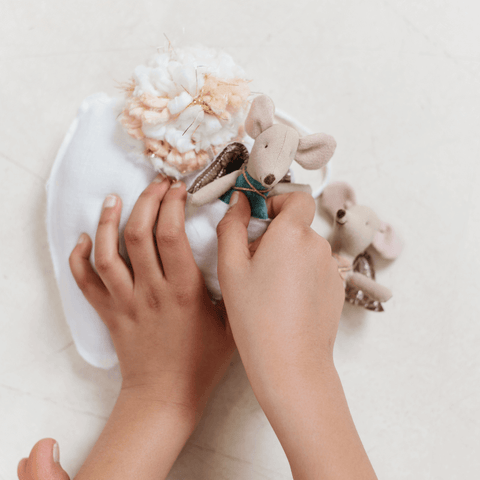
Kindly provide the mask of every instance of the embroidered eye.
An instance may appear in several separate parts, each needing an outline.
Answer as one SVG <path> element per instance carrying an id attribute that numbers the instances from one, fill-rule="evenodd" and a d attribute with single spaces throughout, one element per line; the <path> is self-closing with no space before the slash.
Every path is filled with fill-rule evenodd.
<path id="1" fill-rule="evenodd" d="M 268 148 L 268 144 L 267 145 L 266 143 L 265 148 Z"/>

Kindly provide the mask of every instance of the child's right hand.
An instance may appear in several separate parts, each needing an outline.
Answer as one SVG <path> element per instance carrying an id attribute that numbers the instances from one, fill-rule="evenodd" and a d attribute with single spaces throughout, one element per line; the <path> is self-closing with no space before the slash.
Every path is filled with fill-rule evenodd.
<path id="1" fill-rule="evenodd" d="M 219 257 L 218 272 L 221 288 L 235 340 L 251 382 L 257 396 L 262 389 L 270 387 L 281 388 L 289 383 L 288 377 L 297 378 L 315 369 L 319 362 L 333 363 L 333 347 L 344 299 L 344 288 L 328 242 L 309 227 L 315 215 L 315 202 L 310 195 L 303 192 L 269 198 L 269 213 L 273 220 L 260 240 L 249 246 L 247 242 L 247 227 L 250 217 L 250 208 L 247 198 L 239 193 L 238 201 L 227 213 L 218 226 Z"/>
<path id="2" fill-rule="evenodd" d="M 248 245 L 247 228 L 250 218 L 250 207 L 246 197 L 239 193 L 237 202 L 227 213 L 217 228 L 219 248 L 218 275 L 234 338 L 254 392 L 285 450 L 295 480 L 318 478 L 329 480 L 352 479 L 375 480 L 375 474 L 356 431 L 333 360 L 333 348 L 345 294 L 336 262 L 332 257 L 329 244 L 309 227 L 315 214 L 315 202 L 309 194 L 296 193 L 274 197 L 269 201 L 269 214 L 273 219 L 264 235 L 253 244 Z"/>

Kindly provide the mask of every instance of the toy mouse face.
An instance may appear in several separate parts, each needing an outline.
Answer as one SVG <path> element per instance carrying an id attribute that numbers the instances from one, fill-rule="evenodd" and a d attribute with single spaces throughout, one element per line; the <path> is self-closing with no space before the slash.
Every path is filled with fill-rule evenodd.
<path id="1" fill-rule="evenodd" d="M 322 168 L 330 159 L 336 147 L 336 142 L 330 135 L 319 133 L 301 137 L 295 128 L 281 124 L 274 124 L 275 107 L 272 100 L 267 95 L 261 95 L 254 100 L 249 113 L 245 122 L 245 127 L 247 134 L 255 140 L 247 165 L 247 172 L 256 180 L 266 187 L 272 187 L 282 180 L 294 160 L 298 162 L 305 169 L 313 170 Z"/>
<path id="2" fill-rule="evenodd" d="M 377 233 L 381 228 L 382 225 L 380 220 L 374 212 L 368 207 L 358 205 L 354 205 L 347 209 L 342 208 L 337 211 L 335 217 L 334 231 L 333 235 L 337 243 L 340 243 L 340 248 L 351 255 L 355 256 L 359 252 L 366 250 L 372 243 Z"/>
<path id="3" fill-rule="evenodd" d="M 255 140 L 247 166 L 247 170 L 251 176 L 255 178 L 266 187 L 272 187 L 278 183 L 287 173 L 297 151 L 299 142 L 299 133 L 292 128 L 284 125 L 277 124 L 262 132 Z"/>
<path id="4" fill-rule="evenodd" d="M 376 214 L 367 206 L 357 205 L 353 189 L 347 184 L 343 182 L 337 182 L 329 185 L 322 194 L 321 205 L 334 221 L 333 237 L 331 242 L 334 253 L 341 253 L 351 257 L 355 257 L 367 249 L 371 244 L 384 258 L 391 259 L 396 258 L 400 252 L 402 247 L 398 238 L 390 225 L 380 220 Z"/>

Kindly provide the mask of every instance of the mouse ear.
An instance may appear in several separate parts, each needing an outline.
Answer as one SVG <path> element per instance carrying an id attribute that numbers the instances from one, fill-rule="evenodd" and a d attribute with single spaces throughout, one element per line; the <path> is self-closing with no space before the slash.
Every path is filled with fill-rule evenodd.
<path id="1" fill-rule="evenodd" d="M 310 170 L 314 170 L 319 169 L 326 165 L 333 155 L 336 147 L 336 140 L 331 136 L 324 133 L 317 133 L 300 138 L 295 160 L 304 168 Z"/>
<path id="2" fill-rule="evenodd" d="M 265 130 L 273 125 L 275 106 L 272 100 L 267 95 L 261 95 L 254 99 L 247 117 L 245 121 L 245 130 L 250 137 L 254 139 Z"/>
<path id="3" fill-rule="evenodd" d="M 320 205 L 333 219 L 339 209 L 343 208 L 346 209 L 356 204 L 356 199 L 355 194 L 351 186 L 345 182 L 334 182 L 327 186 L 320 197 Z"/>
<path id="4" fill-rule="evenodd" d="M 375 235 L 373 240 L 372 245 L 378 252 L 383 258 L 391 260 L 397 258 L 402 251 L 403 245 L 400 239 L 391 226 L 385 222 L 381 222 L 381 226 L 379 231 Z"/>

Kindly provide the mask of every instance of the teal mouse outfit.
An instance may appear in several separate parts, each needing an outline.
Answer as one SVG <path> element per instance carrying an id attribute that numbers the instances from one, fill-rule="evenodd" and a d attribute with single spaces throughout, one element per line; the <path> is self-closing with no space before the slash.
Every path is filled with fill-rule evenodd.
<path id="1" fill-rule="evenodd" d="M 237 177 L 235 186 L 229 190 L 218 199 L 228 204 L 234 191 L 236 190 L 241 191 L 247 196 L 251 207 L 251 216 L 255 218 L 264 219 L 268 219 L 268 214 L 266 200 L 270 189 L 266 188 L 259 182 L 249 175 L 247 171 L 243 169 L 243 173 Z"/>

